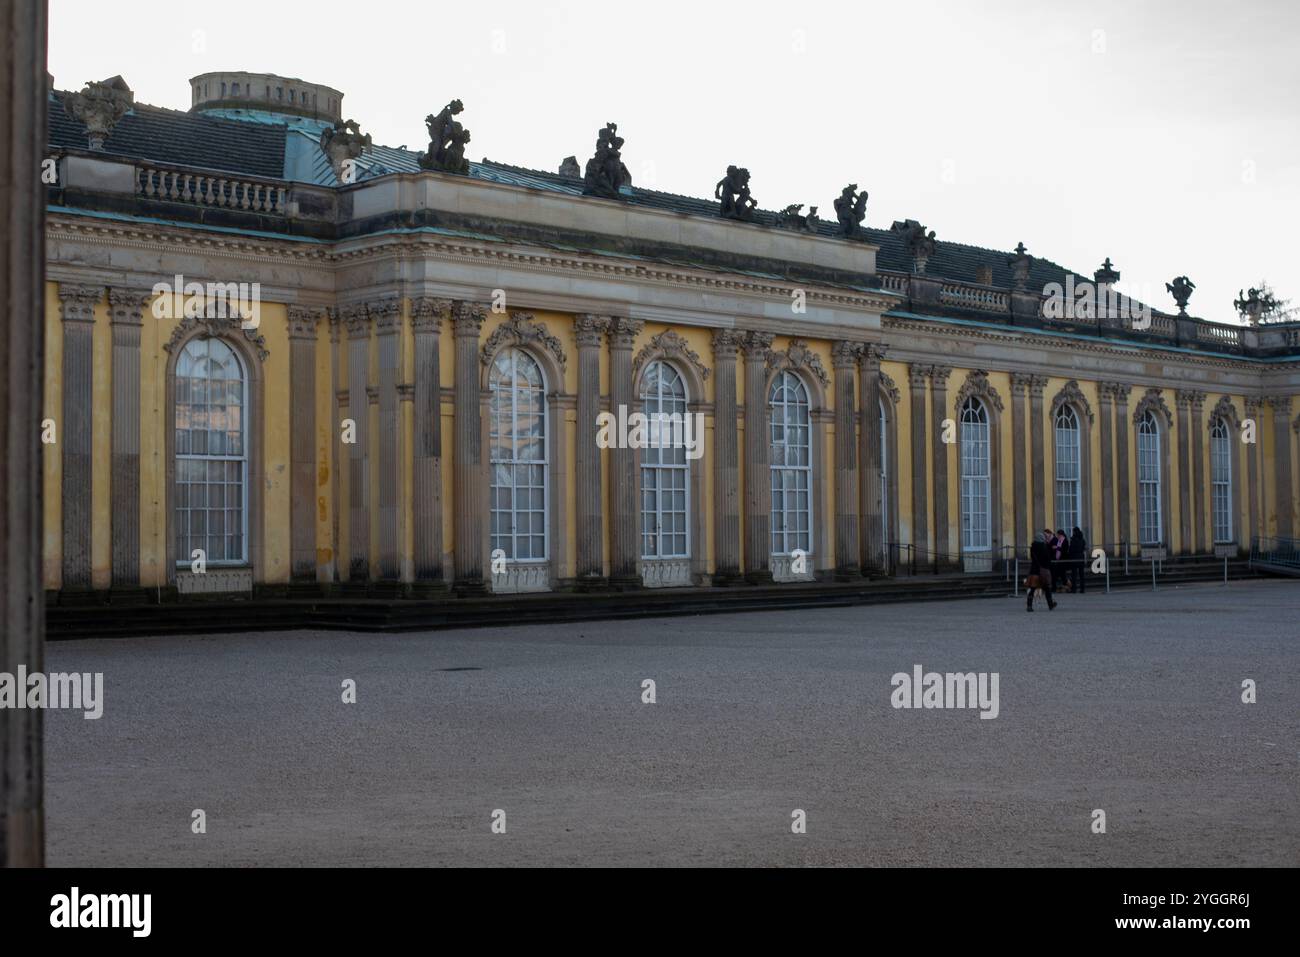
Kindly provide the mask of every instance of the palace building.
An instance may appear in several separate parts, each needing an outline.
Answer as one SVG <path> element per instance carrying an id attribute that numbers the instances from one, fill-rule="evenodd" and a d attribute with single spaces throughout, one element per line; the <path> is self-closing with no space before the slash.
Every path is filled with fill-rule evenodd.
<path id="1" fill-rule="evenodd" d="M 830 218 L 761 210 L 750 197 L 746 170 L 701 171 L 703 200 L 642 189 L 628 182 L 616 129 L 603 129 L 585 170 L 571 157 L 555 173 L 463 158 L 475 112 L 455 102 L 429 120 L 428 150 L 382 147 L 345 120 L 340 90 L 275 75 L 223 71 L 192 78 L 188 113 L 138 104 L 122 77 L 49 96 L 43 558 L 50 599 L 166 600 L 194 593 L 443 595 L 838 580 L 930 570 L 998 571 L 1044 527 L 1079 528 L 1113 557 L 1160 545 L 1172 556 L 1248 552 L 1253 539 L 1296 535 L 1300 322 L 1215 323 L 1186 313 L 1191 282 L 1175 281 L 1176 311 L 1115 299 L 1112 264 L 1083 276 L 1025 250 L 1003 252 L 949 241 L 911 220 L 876 229 L 861 224 L 865 195 L 846 189 Z M 700 415 L 699 449 L 598 442 L 600 413 Z M 1095 307 L 1060 309 L 1064 289 L 1097 289 Z"/>

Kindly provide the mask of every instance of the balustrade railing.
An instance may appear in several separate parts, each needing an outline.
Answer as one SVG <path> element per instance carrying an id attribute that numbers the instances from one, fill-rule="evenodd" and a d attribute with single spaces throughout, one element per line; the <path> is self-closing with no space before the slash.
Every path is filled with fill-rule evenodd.
<path id="1" fill-rule="evenodd" d="M 142 165 L 137 167 L 137 195 L 151 200 L 186 203 L 197 205 L 287 215 L 288 190 L 285 186 L 276 182 L 155 166 Z"/>

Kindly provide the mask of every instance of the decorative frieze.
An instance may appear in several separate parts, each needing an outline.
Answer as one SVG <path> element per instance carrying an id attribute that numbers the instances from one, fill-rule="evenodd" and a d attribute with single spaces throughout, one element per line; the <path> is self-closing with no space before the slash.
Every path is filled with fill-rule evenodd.
<path id="1" fill-rule="evenodd" d="M 653 337 L 636 355 L 633 365 L 634 379 L 638 377 L 643 367 L 653 358 L 663 357 L 675 360 L 694 369 L 702 380 L 710 377 L 711 371 L 701 360 L 698 354 L 690 348 L 686 340 L 673 330 L 666 330 Z"/>
<path id="2" fill-rule="evenodd" d="M 481 353 L 481 363 L 485 366 L 490 364 L 497 352 L 506 344 L 521 346 L 530 345 L 548 351 L 555 359 L 561 371 L 565 369 L 567 360 L 559 339 L 548 331 L 543 325 L 537 322 L 532 314 L 520 312 L 511 312 L 506 320 L 495 329 L 483 347 Z M 556 382 L 555 387 L 560 388 L 562 384 Z"/>
<path id="3" fill-rule="evenodd" d="M 808 347 L 807 343 L 800 339 L 793 339 L 785 350 L 774 351 L 769 348 L 773 337 L 766 334 L 760 334 L 767 336 L 766 363 L 768 369 L 776 371 L 790 371 L 805 370 L 815 377 L 825 389 L 830 387 L 830 378 L 822 363 L 819 355 Z M 751 336 L 761 335 L 752 332 Z"/>

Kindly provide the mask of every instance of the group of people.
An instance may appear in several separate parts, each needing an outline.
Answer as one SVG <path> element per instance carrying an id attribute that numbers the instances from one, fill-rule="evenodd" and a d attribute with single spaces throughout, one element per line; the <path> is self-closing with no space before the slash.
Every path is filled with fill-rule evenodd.
<path id="1" fill-rule="evenodd" d="M 1056 603 L 1053 592 L 1059 582 L 1064 582 L 1069 590 L 1081 593 L 1085 591 L 1085 565 L 1087 553 L 1086 541 L 1082 530 L 1076 526 L 1068 538 L 1062 528 L 1053 533 L 1049 527 L 1044 529 L 1031 546 L 1029 578 L 1027 582 L 1027 611 L 1032 612 L 1035 590 L 1041 590 L 1047 601 L 1049 610 L 1055 609 Z"/>

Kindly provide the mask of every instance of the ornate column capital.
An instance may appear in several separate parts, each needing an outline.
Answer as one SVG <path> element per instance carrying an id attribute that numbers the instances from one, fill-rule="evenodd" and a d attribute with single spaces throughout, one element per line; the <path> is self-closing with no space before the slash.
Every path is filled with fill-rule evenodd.
<path id="1" fill-rule="evenodd" d="M 452 301 L 448 299 L 425 297 L 416 297 L 411 300 L 411 320 L 413 332 L 440 332 L 443 320 L 449 318 L 452 312 Z"/>
<path id="2" fill-rule="evenodd" d="M 1026 378 L 1027 384 L 1031 398 L 1043 398 L 1045 388 L 1048 383 L 1048 379 L 1046 376 L 1030 374 Z"/>
<path id="3" fill-rule="evenodd" d="M 360 304 L 350 304 L 339 307 L 340 322 L 346 327 L 349 339 L 358 339 L 368 337 L 370 328 L 366 307 Z"/>
<path id="4" fill-rule="evenodd" d="M 1267 398 L 1274 411 L 1275 415 L 1289 415 L 1292 407 L 1292 396 L 1287 396 L 1274 395 Z"/>
<path id="5" fill-rule="evenodd" d="M 323 307 L 296 305 L 290 304 L 287 309 L 288 321 L 288 335 L 291 340 L 298 339 L 315 340 L 320 321 L 326 314 Z"/>
<path id="6" fill-rule="evenodd" d="M 842 369 L 851 369 L 856 366 L 863 352 L 867 347 L 867 343 L 840 340 L 833 343 L 831 352 L 832 358 L 832 367 L 837 370 Z"/>
<path id="7" fill-rule="evenodd" d="M 401 300 L 395 297 L 387 297 L 369 302 L 366 306 L 367 313 L 380 334 L 390 334 L 398 332 L 401 327 Z"/>
<path id="8" fill-rule="evenodd" d="M 152 295 L 152 290 L 114 287 L 109 287 L 110 322 L 115 325 L 128 325 L 139 326 L 143 325 L 143 311 Z"/>
<path id="9" fill-rule="evenodd" d="M 576 343 L 580 347 L 599 347 L 602 343 L 602 338 L 610 328 L 611 320 L 608 316 L 592 314 L 577 314 L 574 318 L 574 334 Z"/>
<path id="10" fill-rule="evenodd" d="M 924 388 L 933 368 L 932 366 L 924 364 L 913 363 L 908 366 L 909 385 L 914 389 Z"/>
<path id="11" fill-rule="evenodd" d="M 741 345 L 747 361 L 760 361 L 767 362 L 770 352 L 770 348 L 775 338 L 773 333 L 754 331 L 747 331 L 744 335 Z"/>
<path id="12" fill-rule="evenodd" d="M 1175 391 L 1175 399 L 1176 405 L 1180 408 L 1189 408 L 1198 411 L 1202 408 L 1206 395 L 1205 391 L 1195 390 L 1184 390 L 1180 389 Z"/>
<path id="13" fill-rule="evenodd" d="M 1264 403 L 1264 398 L 1252 396 L 1247 396 L 1244 401 L 1245 412 L 1248 417 L 1252 417 L 1258 414 Z"/>
<path id="14" fill-rule="evenodd" d="M 1132 386 L 1124 383 L 1111 383 L 1112 394 L 1119 405 L 1126 405 L 1130 394 L 1132 390 Z"/>
<path id="15" fill-rule="evenodd" d="M 456 338 L 478 338 L 487 313 L 486 309 L 482 304 L 465 301 L 455 301 L 452 307 L 452 319 L 453 333 Z"/>
<path id="16" fill-rule="evenodd" d="M 644 321 L 625 317 L 611 317 L 608 329 L 609 339 L 611 348 L 629 350 L 633 347 L 635 339 L 644 328 Z"/>
<path id="17" fill-rule="evenodd" d="M 1010 387 L 1013 397 L 1022 396 L 1030 387 L 1032 376 L 1026 373 L 1012 371 L 1009 375 Z"/>
<path id="18" fill-rule="evenodd" d="M 726 358 L 734 359 L 743 340 L 744 334 L 736 329 L 714 329 L 712 336 L 712 343 L 715 360 Z"/>
<path id="19" fill-rule="evenodd" d="M 930 376 L 933 387 L 942 389 L 946 388 L 947 382 L 952 373 L 953 369 L 951 366 L 941 365 L 935 365 L 931 367 Z"/>
<path id="20" fill-rule="evenodd" d="M 75 284 L 60 284 L 58 292 L 60 302 L 61 318 L 63 322 L 79 322 L 94 323 L 94 307 L 103 295 L 104 289 L 98 286 Z"/>

